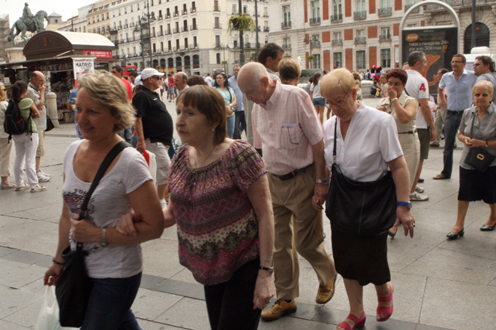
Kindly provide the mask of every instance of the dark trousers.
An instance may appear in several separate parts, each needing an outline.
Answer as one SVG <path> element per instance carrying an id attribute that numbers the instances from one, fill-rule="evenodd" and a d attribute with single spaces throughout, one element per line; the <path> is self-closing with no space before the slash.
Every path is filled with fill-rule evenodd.
<path id="1" fill-rule="evenodd" d="M 445 145 L 443 154 L 444 162 L 444 166 L 442 174 L 449 178 L 452 174 L 453 160 L 453 152 L 457 134 L 461 121 L 464 111 L 454 111 L 448 110 L 445 117 L 444 126 L 443 130 L 445 139 Z"/>
<path id="2" fill-rule="evenodd" d="M 258 257 L 257 259 L 246 263 L 237 270 L 229 281 L 215 285 L 204 286 L 205 295 L 210 325 L 212 330 L 256 330 L 258 327 L 261 311 L 260 309 L 253 309 L 253 305 L 254 291 L 260 263 Z"/>
<path id="3" fill-rule="evenodd" d="M 241 139 L 241 131 L 246 131 L 246 125 L 245 112 L 243 111 L 236 111 L 235 114 L 235 124 L 233 138 L 236 139 Z"/>

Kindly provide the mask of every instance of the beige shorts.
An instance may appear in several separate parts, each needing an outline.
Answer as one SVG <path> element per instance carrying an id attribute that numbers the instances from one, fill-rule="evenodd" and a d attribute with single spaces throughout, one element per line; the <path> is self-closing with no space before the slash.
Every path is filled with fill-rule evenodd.
<path id="1" fill-rule="evenodd" d="M 157 168 L 156 177 L 156 185 L 164 185 L 168 183 L 169 171 L 170 160 L 167 147 L 162 143 L 158 142 L 152 143 L 149 138 L 145 140 L 146 146 L 146 150 L 150 151 L 154 153 L 156 157 Z"/>
<path id="2" fill-rule="evenodd" d="M 39 133 L 38 131 L 39 138 L 39 142 L 36 154 L 36 157 L 41 157 L 45 156 L 45 131 L 40 131 Z"/>

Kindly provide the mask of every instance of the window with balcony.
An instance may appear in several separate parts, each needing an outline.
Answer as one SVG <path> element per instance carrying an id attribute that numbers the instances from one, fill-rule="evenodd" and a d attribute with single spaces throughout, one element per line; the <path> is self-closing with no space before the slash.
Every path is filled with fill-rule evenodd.
<path id="1" fill-rule="evenodd" d="M 220 48 L 221 47 L 220 36 L 221 35 L 216 35 L 215 38 L 215 46 L 216 48 Z"/>
<path id="2" fill-rule="evenodd" d="M 340 22 L 343 20 L 342 7 L 342 0 L 333 0 L 333 13 L 331 17 L 331 22 Z"/>
<path id="3" fill-rule="evenodd" d="M 406 3 L 405 8 L 405 12 L 411 7 L 415 4 L 419 2 L 419 0 L 407 0 Z M 413 13 L 418 13 L 419 11 L 419 7 L 417 8 L 416 9 L 411 12 Z"/>
<path id="4" fill-rule="evenodd" d="M 282 29 L 287 29 L 291 28 L 291 16 L 290 5 L 287 5 L 282 7 L 283 15 L 283 22 L 281 23 L 282 27 Z"/>
<path id="5" fill-rule="evenodd" d="M 188 42 L 188 38 L 184 38 L 184 48 L 187 49 L 189 48 Z"/>
<path id="6" fill-rule="evenodd" d="M 193 17 L 192 22 L 191 30 L 197 30 L 197 27 L 196 18 L 194 18 Z"/>
<path id="7" fill-rule="evenodd" d="M 193 38 L 193 47 L 196 48 L 198 47 L 197 41 L 197 37 L 195 35 Z"/>
<path id="8" fill-rule="evenodd" d="M 214 3 L 214 11 L 215 11 L 219 12 L 220 10 L 219 1 L 215 0 Z"/>
<path id="9" fill-rule="evenodd" d="M 366 56 L 365 51 L 357 51 L 356 54 L 356 69 L 358 70 L 367 68 L 366 67 L 365 60 Z"/>
<path id="10" fill-rule="evenodd" d="M 234 4 L 232 6 L 232 13 L 233 15 L 238 13 L 237 10 L 237 6 L 238 5 Z"/>
<path id="11" fill-rule="evenodd" d="M 320 14 L 320 0 L 312 0 L 311 3 L 312 16 L 310 19 L 310 24 L 312 25 L 316 25 L 320 24 L 321 17 Z"/>
<path id="12" fill-rule="evenodd" d="M 179 39 L 176 39 L 176 50 L 179 50 L 180 48 L 180 43 Z"/>
<path id="13" fill-rule="evenodd" d="M 172 49 L 172 42 L 170 39 L 168 42 L 168 51 L 170 52 Z"/>
<path id="14" fill-rule="evenodd" d="M 320 69 L 321 67 L 321 55 L 319 54 L 313 54 L 314 58 L 312 68 L 315 69 Z"/>
<path id="15" fill-rule="evenodd" d="M 215 17 L 214 20 L 214 28 L 216 29 L 220 29 L 221 27 L 220 23 L 220 19 L 219 17 Z"/>
<path id="16" fill-rule="evenodd" d="M 381 65 L 383 68 L 387 68 L 391 67 L 391 50 L 389 49 L 381 49 Z"/>
<path id="17" fill-rule="evenodd" d="M 342 57 L 342 53 L 340 52 L 335 52 L 337 53 L 333 53 L 333 64 L 334 68 L 341 68 L 343 65 Z"/>
<path id="18" fill-rule="evenodd" d="M 283 37 L 282 48 L 286 50 L 290 50 L 291 48 L 291 44 L 290 39 L 289 37 L 285 37 L 284 39 Z"/>
<path id="19" fill-rule="evenodd" d="M 390 28 L 388 27 L 381 27 L 381 32 L 379 36 L 379 40 L 382 41 L 390 41 L 391 39 Z"/>
<path id="20" fill-rule="evenodd" d="M 365 0 L 357 0 L 356 3 L 356 10 L 354 13 L 354 19 L 358 20 L 359 19 L 366 19 L 367 8 L 367 4 Z"/>
<path id="21" fill-rule="evenodd" d="M 221 64 L 221 55 L 220 53 L 216 53 L 216 64 Z"/>
<path id="22" fill-rule="evenodd" d="M 356 33 L 355 44 L 365 44 L 366 42 L 366 37 L 365 30 L 363 29 L 359 30 L 357 30 Z"/>
<path id="23" fill-rule="evenodd" d="M 332 45 L 335 46 L 342 46 L 343 44 L 342 33 L 340 32 L 334 32 L 333 34 Z"/>
<path id="24" fill-rule="evenodd" d="M 392 0 L 381 0 L 380 3 L 380 7 L 378 11 L 378 16 L 380 17 L 384 17 L 391 16 L 392 14 Z"/>

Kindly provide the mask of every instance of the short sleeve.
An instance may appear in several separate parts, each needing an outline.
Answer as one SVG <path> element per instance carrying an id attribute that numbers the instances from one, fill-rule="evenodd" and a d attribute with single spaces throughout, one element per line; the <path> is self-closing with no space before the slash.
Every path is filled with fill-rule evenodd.
<path id="1" fill-rule="evenodd" d="M 143 117 L 146 113 L 147 102 L 147 98 L 144 92 L 140 91 L 134 96 L 132 100 L 132 104 L 136 110 L 136 116 L 141 117 Z"/>
<path id="2" fill-rule="evenodd" d="M 130 158 L 127 168 L 127 172 L 123 179 L 123 183 L 127 194 L 131 193 L 148 181 L 153 180 L 148 166 L 145 159 L 140 153 L 133 149 L 128 150 L 124 150 L 124 152 L 132 152 L 133 154 Z"/>
<path id="3" fill-rule="evenodd" d="M 426 79 L 424 78 L 422 78 L 419 87 L 419 99 L 429 99 L 430 97 L 429 90 L 429 86 Z"/>
<path id="4" fill-rule="evenodd" d="M 459 132 L 460 132 L 465 135 L 470 135 L 470 132 L 465 132 L 467 125 L 469 121 L 469 117 L 472 115 L 472 111 L 469 110 L 471 109 L 468 109 L 463 113 L 459 128 Z"/>
<path id="5" fill-rule="evenodd" d="M 252 146 L 245 142 L 234 142 L 239 144 L 232 156 L 234 158 L 232 161 L 233 167 L 231 170 L 231 177 L 236 186 L 242 191 L 246 193 L 254 182 L 258 180 L 262 176 L 267 173 L 264 162 L 256 150 Z"/>
<path id="6" fill-rule="evenodd" d="M 389 162 L 403 155 L 403 151 L 399 142 L 397 128 L 396 124 L 394 120 L 391 116 L 387 116 L 383 124 L 383 128 L 380 132 L 379 143 L 381 149 L 381 153 L 383 158 L 385 162 Z"/>
<path id="7" fill-rule="evenodd" d="M 446 86 L 446 81 L 448 73 L 447 73 L 445 74 L 444 74 L 440 81 L 438 86 L 440 89 L 444 89 Z"/>

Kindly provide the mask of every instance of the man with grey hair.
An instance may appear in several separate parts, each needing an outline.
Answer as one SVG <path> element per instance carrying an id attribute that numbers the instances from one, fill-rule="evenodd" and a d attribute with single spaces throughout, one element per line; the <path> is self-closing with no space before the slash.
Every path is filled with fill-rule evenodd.
<path id="1" fill-rule="evenodd" d="M 494 88 L 493 92 L 493 96 L 492 103 L 496 102 L 496 79 L 495 64 L 492 58 L 488 56 L 477 56 L 473 65 L 475 75 L 478 76 L 476 83 L 483 81 L 487 81 L 491 82 Z"/>
<path id="2" fill-rule="evenodd" d="M 189 87 L 187 84 L 187 82 L 188 76 L 183 72 L 179 72 L 174 75 L 174 85 L 180 94 L 183 90 L 190 88 Z"/>
<path id="3" fill-rule="evenodd" d="M 311 264 L 317 275 L 319 282 L 316 303 L 323 304 L 328 302 L 334 294 L 336 275 L 333 261 L 325 249 L 321 207 L 327 193 L 327 180 L 325 172 L 323 132 L 309 96 L 304 90 L 294 86 L 280 84 L 278 80 L 272 79 L 263 64 L 253 62 L 244 65 L 238 75 L 238 84 L 247 99 L 255 103 L 252 112 L 254 147 L 263 149 L 263 159 L 268 173 L 275 223 L 274 267 L 277 298 L 275 304 L 262 312 L 261 320 L 270 321 L 296 311 L 295 298 L 299 297 L 299 276 L 298 253 Z"/>
<path id="4" fill-rule="evenodd" d="M 45 131 L 47 127 L 47 111 L 45 105 L 45 96 L 44 75 L 39 71 L 34 71 L 31 75 L 30 82 L 28 86 L 28 92 L 27 97 L 32 99 L 40 114 L 40 117 L 34 119 L 38 130 L 39 140 L 36 155 L 36 170 L 39 182 L 46 182 L 50 181 L 51 176 L 40 169 L 41 157 L 44 157 L 45 153 Z"/>

